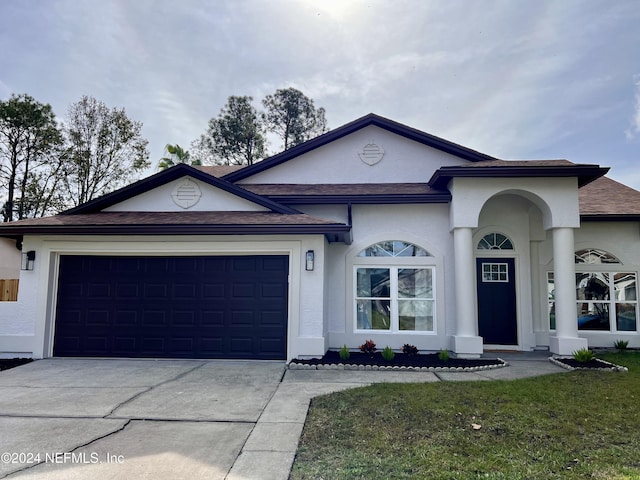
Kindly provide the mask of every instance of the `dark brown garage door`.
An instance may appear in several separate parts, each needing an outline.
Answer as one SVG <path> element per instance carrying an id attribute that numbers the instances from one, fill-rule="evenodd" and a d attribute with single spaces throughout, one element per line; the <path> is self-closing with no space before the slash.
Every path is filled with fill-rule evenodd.
<path id="1" fill-rule="evenodd" d="M 53 355 L 61 356 L 280 359 L 286 358 L 288 286 L 288 256 L 137 257 L 127 256 L 85 256 L 63 255 L 60 259 Z"/>

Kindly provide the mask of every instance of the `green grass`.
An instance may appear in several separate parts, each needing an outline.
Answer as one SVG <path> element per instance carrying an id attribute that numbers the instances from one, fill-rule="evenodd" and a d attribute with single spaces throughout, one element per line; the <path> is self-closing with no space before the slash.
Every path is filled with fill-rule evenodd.
<path id="1" fill-rule="evenodd" d="M 628 373 L 581 371 L 510 381 L 472 382 L 449 382 L 422 384 L 378 384 L 315 398 L 310 408 L 291 475 L 291 479 L 388 479 L 413 478 L 436 479 L 640 479 L 640 354 L 636 352 L 621 352 L 598 357 L 630 368 Z M 482 425 L 479 430 L 473 430 L 472 424 Z"/>

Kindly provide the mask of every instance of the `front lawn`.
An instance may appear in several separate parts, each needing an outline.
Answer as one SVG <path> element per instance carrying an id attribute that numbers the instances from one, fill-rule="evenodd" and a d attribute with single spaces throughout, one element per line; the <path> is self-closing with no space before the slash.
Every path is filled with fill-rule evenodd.
<path id="1" fill-rule="evenodd" d="M 629 373 L 613 372 L 579 371 L 511 381 L 471 382 L 445 382 L 422 384 L 378 384 L 315 398 L 310 408 L 291 475 L 291 479 L 387 479 L 394 478 L 455 479 L 640 479 L 640 352 L 601 355 L 602 359 L 629 367 Z"/>

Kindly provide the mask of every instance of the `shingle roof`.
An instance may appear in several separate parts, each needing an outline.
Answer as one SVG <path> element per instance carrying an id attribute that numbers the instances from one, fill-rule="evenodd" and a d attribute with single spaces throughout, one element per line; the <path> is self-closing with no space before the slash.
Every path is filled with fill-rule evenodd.
<path id="1" fill-rule="evenodd" d="M 62 215 L 17 221 L 0 225 L 0 236 L 18 236 L 30 234 L 74 234 L 87 235 L 118 234 L 175 235 L 192 234 L 196 235 L 217 234 L 269 234 L 288 233 L 311 234 L 327 234 L 331 241 L 350 241 L 350 226 L 345 224 L 304 214 L 285 214 L 270 212 L 245 212 L 227 211 L 229 212 L 104 212 L 69 215 Z"/>
<path id="2" fill-rule="evenodd" d="M 196 169 L 218 178 L 222 177 L 226 175 L 246 167 L 246 165 L 214 165 L 212 166 L 208 165 L 204 166 L 194 166 Z"/>
<path id="3" fill-rule="evenodd" d="M 434 173 L 429 182 L 432 187 L 442 189 L 446 187 L 451 179 L 463 177 L 470 178 L 506 178 L 529 177 L 577 177 L 579 187 L 587 184 L 604 175 L 608 172 L 609 168 L 593 164 L 576 164 L 566 160 L 490 160 L 482 162 L 470 163 L 462 165 L 441 167 Z"/>
<path id="4" fill-rule="evenodd" d="M 422 194 L 427 195 L 435 193 L 442 193 L 442 191 L 433 189 L 427 183 L 372 183 L 370 184 L 236 184 L 239 186 L 256 194 L 269 196 L 292 195 L 349 195 L 404 194 Z"/>
<path id="5" fill-rule="evenodd" d="M 640 192 L 632 188 L 606 177 L 602 177 L 583 187 L 579 191 L 580 213 L 583 219 L 599 220 L 636 219 L 640 220 Z"/>

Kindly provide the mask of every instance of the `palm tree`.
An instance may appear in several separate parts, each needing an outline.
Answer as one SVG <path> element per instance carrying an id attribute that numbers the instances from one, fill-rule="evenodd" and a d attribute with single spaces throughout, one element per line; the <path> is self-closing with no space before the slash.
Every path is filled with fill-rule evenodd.
<path id="1" fill-rule="evenodd" d="M 166 156 L 160 159 L 158 166 L 158 170 L 164 170 L 180 163 L 185 163 L 194 166 L 198 166 L 202 164 L 198 158 L 190 162 L 190 155 L 189 151 L 185 150 L 177 144 L 173 145 L 167 144 L 165 148 Z"/>

